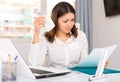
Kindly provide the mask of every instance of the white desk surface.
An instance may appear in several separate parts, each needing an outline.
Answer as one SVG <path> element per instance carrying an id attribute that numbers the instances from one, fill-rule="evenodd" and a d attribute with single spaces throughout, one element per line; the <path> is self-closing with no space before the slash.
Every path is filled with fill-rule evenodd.
<path id="1" fill-rule="evenodd" d="M 75 73 L 71 73 L 63 76 L 51 77 L 49 78 L 37 79 L 38 80 L 30 78 L 21 76 L 18 76 L 16 81 L 13 82 L 89 82 L 89 78 L 88 80 L 89 77 L 90 76 L 82 73 L 79 74 Z M 120 74 L 114 75 L 116 74 L 112 75 L 106 75 L 106 81 L 104 82 L 120 82 Z"/>

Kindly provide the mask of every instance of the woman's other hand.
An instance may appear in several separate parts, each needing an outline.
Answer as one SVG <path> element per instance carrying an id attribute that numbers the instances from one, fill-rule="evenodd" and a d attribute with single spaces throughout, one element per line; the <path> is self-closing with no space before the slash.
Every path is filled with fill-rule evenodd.
<path id="1" fill-rule="evenodd" d="M 105 64 L 105 68 L 108 66 L 109 62 L 109 60 L 107 60 Z"/>

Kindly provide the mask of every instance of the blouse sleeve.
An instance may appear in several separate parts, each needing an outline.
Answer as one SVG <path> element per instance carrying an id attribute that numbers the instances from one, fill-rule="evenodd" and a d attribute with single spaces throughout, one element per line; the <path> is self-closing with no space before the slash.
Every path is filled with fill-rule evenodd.
<path id="1" fill-rule="evenodd" d="M 43 36 L 40 36 L 40 38 L 39 43 L 33 44 L 31 43 L 30 53 L 29 56 L 29 61 L 31 65 L 40 66 L 42 66 L 44 63 L 46 59 L 47 51 L 47 45 L 45 39 L 44 40 L 45 36 L 43 39 Z"/>

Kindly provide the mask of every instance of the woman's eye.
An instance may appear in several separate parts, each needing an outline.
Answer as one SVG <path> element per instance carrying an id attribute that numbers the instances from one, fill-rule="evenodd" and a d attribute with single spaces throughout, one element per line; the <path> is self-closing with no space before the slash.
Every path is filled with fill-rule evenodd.
<path id="1" fill-rule="evenodd" d="M 65 23 L 67 23 L 67 19 L 66 21 L 62 21 Z"/>
<path id="2" fill-rule="evenodd" d="M 74 21 L 74 19 L 70 20 L 73 21 Z"/>

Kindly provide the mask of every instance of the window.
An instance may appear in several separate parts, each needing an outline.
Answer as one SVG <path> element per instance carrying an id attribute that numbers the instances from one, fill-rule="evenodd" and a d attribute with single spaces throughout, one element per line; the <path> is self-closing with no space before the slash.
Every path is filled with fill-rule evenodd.
<path id="1" fill-rule="evenodd" d="M 40 8 L 40 0 L 0 0 L 0 37 L 16 37 L 31 36 L 33 29 L 33 22 L 32 24 L 33 18 L 34 10 L 39 10 Z"/>
<path id="2" fill-rule="evenodd" d="M 34 16 L 37 14 L 45 14 L 50 15 L 51 13 L 51 11 L 55 4 L 56 4 L 61 1 L 63 1 L 63 0 L 4 0 L 0 0 L 0 37 L 18 37 L 31 36 L 33 33 L 34 28 L 33 25 Z M 72 3 L 76 0 L 64 0 L 65 1 L 67 1 L 71 3 Z"/>

